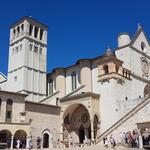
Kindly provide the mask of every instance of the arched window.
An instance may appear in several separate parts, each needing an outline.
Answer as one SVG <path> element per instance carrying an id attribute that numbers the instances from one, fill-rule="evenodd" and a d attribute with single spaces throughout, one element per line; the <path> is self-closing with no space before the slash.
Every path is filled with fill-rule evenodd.
<path id="1" fill-rule="evenodd" d="M 14 29 L 13 31 L 14 35 L 16 33 L 16 29 Z"/>
<path id="2" fill-rule="evenodd" d="M 41 28 L 40 33 L 40 40 L 42 40 L 43 34 L 43 30 Z"/>
<path id="3" fill-rule="evenodd" d="M 13 101 L 10 99 L 7 100 L 6 109 L 6 119 L 5 119 L 7 123 L 11 123 L 12 117 L 12 109 Z"/>
<path id="4" fill-rule="evenodd" d="M 48 83 L 48 88 L 49 92 L 48 90 L 50 96 L 51 95 L 53 94 L 53 80 L 51 78 Z"/>
<path id="5" fill-rule="evenodd" d="M 20 34 L 20 27 L 18 25 L 17 30 L 18 34 Z"/>
<path id="6" fill-rule="evenodd" d="M 21 25 L 21 29 L 23 32 L 24 28 L 24 24 Z"/>
<path id="7" fill-rule="evenodd" d="M 116 73 L 118 73 L 119 69 L 118 65 L 117 67 L 116 65 Z"/>
<path id="8" fill-rule="evenodd" d="M 141 48 L 143 52 L 146 52 L 146 47 L 144 42 L 141 42 Z"/>
<path id="9" fill-rule="evenodd" d="M 34 37 L 37 38 L 38 32 L 38 28 L 36 27 L 35 26 Z"/>
<path id="10" fill-rule="evenodd" d="M 74 71 L 71 76 L 72 87 L 72 91 L 74 91 L 77 87 L 77 86 L 76 73 Z"/>
<path id="11" fill-rule="evenodd" d="M 13 39 L 16 35 L 16 29 L 14 29 L 13 32 Z"/>
<path id="12" fill-rule="evenodd" d="M 107 74 L 109 73 L 108 65 L 106 65 L 102 68 L 104 69 L 104 73 Z"/>
<path id="13" fill-rule="evenodd" d="M 30 24 L 29 31 L 29 35 L 31 36 L 32 35 L 33 25 Z"/>

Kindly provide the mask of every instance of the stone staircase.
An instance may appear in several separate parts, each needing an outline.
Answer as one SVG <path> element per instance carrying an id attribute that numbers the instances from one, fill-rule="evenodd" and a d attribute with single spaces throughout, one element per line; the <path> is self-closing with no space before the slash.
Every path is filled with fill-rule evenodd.
<path id="1" fill-rule="evenodd" d="M 109 135 L 120 126 L 126 121 L 130 118 L 145 106 L 150 102 L 150 97 L 146 97 L 145 99 L 130 111 L 118 121 L 103 133 L 97 138 L 96 144 L 97 144 L 102 141 L 102 139 L 108 136 Z"/>
<path id="2" fill-rule="evenodd" d="M 82 147 L 68 148 L 51 148 L 47 149 L 49 148 L 37 149 L 40 150 L 141 150 L 143 149 L 133 148 L 129 148 L 122 146 L 117 146 L 114 148 L 109 147 L 107 148 L 100 145 L 96 145 L 92 146 Z M 22 150 L 30 150 L 28 149 L 19 149 Z M 19 150 L 17 149 L 12 149 L 15 150 Z M 31 149 L 34 150 L 38 150 L 36 149 Z"/>

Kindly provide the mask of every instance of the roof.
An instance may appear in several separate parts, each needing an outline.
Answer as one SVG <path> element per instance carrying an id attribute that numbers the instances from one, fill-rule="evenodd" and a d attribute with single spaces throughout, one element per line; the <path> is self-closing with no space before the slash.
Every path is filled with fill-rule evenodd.
<path id="1" fill-rule="evenodd" d="M 66 101 L 71 99 L 75 99 L 89 97 L 94 97 L 99 98 L 100 96 L 101 95 L 91 92 L 85 92 L 75 95 L 67 97 L 65 97 L 61 99 L 60 98 L 60 102 Z"/>
<path id="2" fill-rule="evenodd" d="M 36 105 L 47 106 L 56 108 L 60 108 L 60 106 L 47 104 L 43 103 L 36 102 L 30 101 L 25 101 L 26 105 L 27 103 L 30 104 Z"/>
<path id="3" fill-rule="evenodd" d="M 16 95 L 24 96 L 25 97 L 29 95 L 21 93 L 17 92 L 7 91 L 0 90 L 0 93 L 6 93 Z"/>
<path id="4" fill-rule="evenodd" d="M 10 28 L 12 28 L 19 24 L 25 20 L 27 20 L 35 22 L 45 27 L 46 28 L 48 28 L 48 26 L 44 24 L 33 18 L 29 16 L 25 16 L 21 18 L 11 25 Z"/>
<path id="5" fill-rule="evenodd" d="M 51 72 L 47 73 L 47 75 L 51 75 L 52 74 L 58 69 L 65 69 L 63 70 L 79 65 L 80 63 L 81 62 L 89 62 L 96 61 L 100 59 L 106 58 L 110 59 L 108 58 L 112 59 L 110 60 L 114 59 L 112 60 L 117 59 L 115 60 L 124 63 L 122 61 L 117 58 L 116 57 L 115 55 L 111 56 L 108 56 L 104 54 L 105 55 L 101 55 L 97 57 L 93 58 L 86 58 L 77 60 L 76 63 L 66 67 L 60 67 L 54 68 Z"/>

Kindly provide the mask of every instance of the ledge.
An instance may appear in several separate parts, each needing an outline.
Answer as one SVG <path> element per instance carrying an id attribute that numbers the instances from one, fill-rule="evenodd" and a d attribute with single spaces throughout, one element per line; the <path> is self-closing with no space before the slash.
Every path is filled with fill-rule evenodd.
<path id="1" fill-rule="evenodd" d="M 50 95 L 44 99 L 40 101 L 39 102 L 39 103 L 43 102 L 48 99 L 58 94 L 59 92 L 60 91 L 56 91 L 56 92 Z"/>
<path id="2" fill-rule="evenodd" d="M 30 125 L 30 123 L 29 122 L 21 123 L 10 123 L 4 122 L 0 122 L 0 124 L 4 124 L 7 125 L 5 124 L 10 125 Z"/>
<path id="3" fill-rule="evenodd" d="M 77 99 L 81 98 L 90 97 L 99 98 L 100 96 L 101 95 L 91 92 L 85 92 L 87 93 L 83 93 L 75 95 L 68 97 L 63 98 L 59 101 L 61 102 L 69 100 Z"/>

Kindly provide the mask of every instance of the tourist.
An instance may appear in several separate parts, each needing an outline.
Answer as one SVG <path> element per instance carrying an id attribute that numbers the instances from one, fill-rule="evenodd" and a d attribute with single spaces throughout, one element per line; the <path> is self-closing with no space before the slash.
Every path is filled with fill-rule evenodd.
<path id="1" fill-rule="evenodd" d="M 120 134 L 120 142 L 124 142 L 124 133 L 122 131 Z"/>
<path id="2" fill-rule="evenodd" d="M 20 147 L 20 140 L 18 138 L 16 142 L 17 142 L 16 148 L 19 149 Z"/>
<path id="3" fill-rule="evenodd" d="M 26 148 L 30 150 L 31 148 L 32 150 L 32 136 L 31 136 L 27 138 L 26 144 Z"/>
<path id="4" fill-rule="evenodd" d="M 125 143 L 128 143 L 128 131 L 126 134 L 124 131 L 124 137 L 125 141 L 124 139 Z"/>
<path id="5" fill-rule="evenodd" d="M 41 148 L 41 138 L 39 136 L 37 139 L 37 148 Z"/>
<path id="6" fill-rule="evenodd" d="M 111 134 L 110 139 L 110 141 L 111 147 L 115 147 L 116 145 L 116 143 L 114 138 Z"/>
<path id="7" fill-rule="evenodd" d="M 8 138 L 6 142 L 7 144 L 7 148 L 10 148 L 11 146 L 11 138 Z"/>
<path id="8" fill-rule="evenodd" d="M 103 143 L 105 146 L 105 138 L 103 138 Z"/>
<path id="9" fill-rule="evenodd" d="M 105 147 L 108 147 L 109 146 L 109 142 L 106 136 L 105 141 Z"/>

